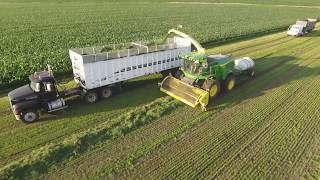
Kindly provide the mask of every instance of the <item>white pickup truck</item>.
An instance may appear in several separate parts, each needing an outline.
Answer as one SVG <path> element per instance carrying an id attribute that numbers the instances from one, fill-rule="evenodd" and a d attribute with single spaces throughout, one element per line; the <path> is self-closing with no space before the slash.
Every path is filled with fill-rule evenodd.
<path id="1" fill-rule="evenodd" d="M 292 25 L 288 28 L 287 34 L 290 36 L 302 36 L 306 34 L 306 33 L 310 33 L 313 29 L 315 29 L 316 24 L 317 20 L 318 19 L 307 19 L 309 20 L 299 21 L 301 20 L 297 21 L 296 20 L 296 24 Z"/>

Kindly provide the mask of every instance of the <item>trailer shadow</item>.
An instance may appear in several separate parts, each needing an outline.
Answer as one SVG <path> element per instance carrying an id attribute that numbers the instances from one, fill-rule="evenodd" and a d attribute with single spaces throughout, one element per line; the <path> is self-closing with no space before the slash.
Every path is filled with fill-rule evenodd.
<path id="1" fill-rule="evenodd" d="M 67 99 L 68 109 L 49 114 L 43 113 L 40 121 L 54 120 L 62 118 L 74 118 L 90 114 L 102 112 L 117 111 L 122 109 L 126 109 L 136 107 L 140 105 L 145 104 L 152 101 L 157 98 L 164 96 L 165 95 L 161 93 L 157 84 L 162 79 L 160 75 L 156 76 L 147 76 L 148 79 L 138 79 L 128 82 L 124 83 L 121 89 L 118 88 L 114 88 L 114 92 L 112 96 L 108 99 L 102 99 L 94 104 L 86 104 L 81 101 L 79 96 L 72 97 Z"/>
<path id="2" fill-rule="evenodd" d="M 297 60 L 296 57 L 290 56 L 278 56 L 274 57 L 262 57 L 256 61 L 256 74 L 254 78 L 246 77 L 240 77 L 237 82 L 237 86 L 232 92 L 228 93 L 223 92 L 215 101 L 209 104 L 208 109 L 209 110 L 223 109 L 231 104 L 236 104 L 246 100 L 258 97 L 266 94 L 268 90 L 274 89 L 293 81 L 309 77 L 320 73 L 320 67 L 313 68 L 315 67 L 302 66 L 292 62 Z M 269 76 L 273 80 L 269 83 L 263 83 L 263 81 L 270 80 L 265 78 Z M 280 69 L 287 69 L 286 71 L 284 70 L 279 72 Z M 273 72 L 278 74 L 274 76 Z"/>

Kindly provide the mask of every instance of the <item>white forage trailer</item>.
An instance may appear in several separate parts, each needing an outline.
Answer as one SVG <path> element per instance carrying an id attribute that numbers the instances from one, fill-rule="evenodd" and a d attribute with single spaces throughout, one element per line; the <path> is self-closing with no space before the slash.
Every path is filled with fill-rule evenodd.
<path id="1" fill-rule="evenodd" d="M 176 70 L 182 65 L 182 61 L 179 57 L 180 54 L 191 52 L 191 42 L 189 39 L 180 37 L 167 38 L 167 42 L 161 45 L 148 46 L 141 43 L 131 43 L 130 47 L 126 49 L 116 50 L 110 50 L 114 46 L 105 46 L 86 48 L 69 49 L 69 53 L 72 64 L 73 72 L 75 81 L 83 88 L 82 96 L 88 103 L 92 103 L 99 99 L 98 93 L 103 98 L 107 98 L 113 93 L 110 87 L 122 82 L 145 75 L 167 71 Z"/>
<path id="2" fill-rule="evenodd" d="M 290 26 L 287 32 L 288 35 L 291 36 L 301 36 L 311 32 L 315 29 L 317 21 L 317 19 L 310 19 L 309 17 L 309 19 L 301 21 L 300 20 L 296 21 L 296 24 Z"/>
<path id="3" fill-rule="evenodd" d="M 58 85 L 54 77 L 50 67 L 45 71 L 36 72 L 29 76 L 30 83 L 10 91 L 8 95 L 11 107 L 16 119 L 28 123 L 32 123 L 39 119 L 39 111 L 45 111 L 49 113 L 62 110 L 68 107 L 65 98 L 76 95 L 81 95 L 82 100 L 88 103 L 94 103 L 100 98 L 109 98 L 112 94 L 112 88 L 111 87 L 131 79 L 149 74 L 161 72 L 167 73 L 177 71 L 182 64 L 182 60 L 178 56 L 185 53 L 191 52 L 191 46 L 193 39 L 187 36 L 168 38 L 176 30 L 170 30 L 166 38 L 166 42 L 160 45 L 148 45 L 141 43 L 134 43 L 123 45 L 112 45 L 88 48 L 82 48 L 70 49 L 69 53 L 72 64 L 74 78 L 79 86 L 73 88 L 61 90 Z M 197 46 L 196 42 L 194 45 Z"/>

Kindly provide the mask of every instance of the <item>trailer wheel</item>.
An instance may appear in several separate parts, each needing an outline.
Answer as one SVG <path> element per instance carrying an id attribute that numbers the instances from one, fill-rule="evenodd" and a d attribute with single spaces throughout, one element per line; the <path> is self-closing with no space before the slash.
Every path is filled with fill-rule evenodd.
<path id="1" fill-rule="evenodd" d="M 177 70 L 173 75 L 173 77 L 174 77 L 181 80 L 184 76 L 183 72 L 181 70 Z"/>
<path id="2" fill-rule="evenodd" d="M 169 77 L 170 71 L 168 70 L 163 71 L 159 72 L 161 73 L 163 79 L 167 77 L 168 75 Z"/>
<path id="3" fill-rule="evenodd" d="M 98 94 L 94 91 L 90 91 L 86 92 L 83 96 L 83 99 L 86 103 L 91 104 L 95 103 L 97 102 L 99 98 Z"/>
<path id="4" fill-rule="evenodd" d="M 105 99 L 109 98 L 112 94 L 112 91 L 110 87 L 104 87 L 100 89 L 100 97 L 104 99 Z"/>
<path id="5" fill-rule="evenodd" d="M 236 80 L 234 75 L 229 75 L 225 81 L 224 84 L 224 90 L 226 90 L 228 92 L 234 89 L 234 88 L 236 84 Z"/>
<path id="6" fill-rule="evenodd" d="M 183 74 L 179 68 L 175 68 L 171 70 L 170 69 L 170 74 L 174 77 L 178 79 L 182 79 L 182 76 Z"/>
<path id="7" fill-rule="evenodd" d="M 25 123 L 32 123 L 38 120 L 39 118 L 39 113 L 38 115 L 37 111 L 33 110 L 26 110 L 22 112 L 21 115 L 21 120 Z"/>

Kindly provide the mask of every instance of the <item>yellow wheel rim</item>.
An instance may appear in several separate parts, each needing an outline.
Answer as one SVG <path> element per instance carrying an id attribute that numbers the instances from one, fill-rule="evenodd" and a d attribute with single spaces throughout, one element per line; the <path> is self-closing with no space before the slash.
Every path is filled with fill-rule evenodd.
<path id="1" fill-rule="evenodd" d="M 209 91 L 210 97 L 214 97 L 218 92 L 218 87 L 215 83 L 214 86 L 213 84 Z"/>
<path id="2" fill-rule="evenodd" d="M 229 81 L 227 86 L 228 90 L 232 90 L 234 88 L 235 84 L 235 79 L 234 81 L 233 79 Z"/>

